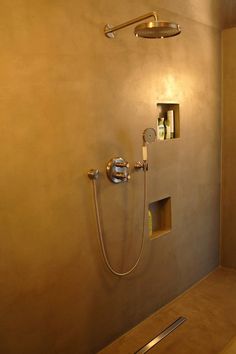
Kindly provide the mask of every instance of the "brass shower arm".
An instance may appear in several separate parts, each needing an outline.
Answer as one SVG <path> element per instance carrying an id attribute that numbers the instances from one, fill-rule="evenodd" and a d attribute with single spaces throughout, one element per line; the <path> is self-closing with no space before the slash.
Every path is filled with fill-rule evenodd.
<path id="1" fill-rule="evenodd" d="M 128 21 L 116 26 L 111 26 L 113 25 L 106 24 L 104 28 L 104 34 L 109 38 L 114 38 L 114 32 L 121 29 L 148 18 L 153 17 L 155 21 L 158 21 L 158 16 L 156 12 L 154 11 L 138 17 L 134 19 Z"/>

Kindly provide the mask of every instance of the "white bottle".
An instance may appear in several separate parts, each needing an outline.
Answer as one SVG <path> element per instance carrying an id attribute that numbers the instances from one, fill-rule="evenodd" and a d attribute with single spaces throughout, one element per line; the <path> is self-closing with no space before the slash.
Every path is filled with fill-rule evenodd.
<path id="1" fill-rule="evenodd" d="M 164 118 L 158 118 L 157 131 L 157 139 L 162 140 L 166 139 L 165 138 L 165 131 Z"/>
<path id="2" fill-rule="evenodd" d="M 171 139 L 171 131 L 170 122 L 168 118 L 168 116 L 165 121 L 165 133 L 166 131 L 165 139 Z"/>
<path id="3" fill-rule="evenodd" d="M 170 138 L 173 139 L 174 137 L 175 130 L 174 123 L 174 112 L 173 110 L 169 110 L 168 112 L 167 110 L 167 118 L 169 122 L 170 128 Z"/>

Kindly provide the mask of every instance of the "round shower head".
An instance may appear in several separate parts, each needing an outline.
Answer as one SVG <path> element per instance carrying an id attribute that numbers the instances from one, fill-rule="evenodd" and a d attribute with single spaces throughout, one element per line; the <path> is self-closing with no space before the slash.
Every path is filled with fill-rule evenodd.
<path id="1" fill-rule="evenodd" d="M 144 38 L 151 38 L 149 39 L 162 38 L 171 37 L 180 34 L 181 30 L 179 25 L 175 23 L 166 22 L 162 21 L 153 21 L 146 23 L 142 23 L 135 27 L 135 28 L 134 32 L 136 36 Z"/>
<path id="2" fill-rule="evenodd" d="M 151 143 L 155 141 L 156 139 L 156 132 L 154 128 L 146 128 L 143 133 L 143 142 L 146 143 Z"/>

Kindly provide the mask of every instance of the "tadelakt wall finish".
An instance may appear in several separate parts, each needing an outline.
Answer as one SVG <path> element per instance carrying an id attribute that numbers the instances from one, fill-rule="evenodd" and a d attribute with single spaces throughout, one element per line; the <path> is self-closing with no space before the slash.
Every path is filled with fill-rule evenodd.
<path id="1" fill-rule="evenodd" d="M 224 29 L 234 27 L 236 26 L 236 0 L 221 0 L 221 16 L 222 28 Z"/>
<path id="2" fill-rule="evenodd" d="M 235 219 L 236 201 L 235 178 L 236 178 L 235 161 L 235 152 L 236 126 L 235 122 L 236 102 L 236 65 L 235 61 L 236 55 L 236 28 L 231 28 L 223 31 L 222 36 L 222 64 L 223 78 L 222 82 L 223 92 L 223 116 L 222 139 L 222 209 L 221 214 L 222 248 L 222 252 L 221 256 L 223 265 L 236 268 L 236 261 L 235 257 L 236 251 L 236 240 L 235 231 L 236 223 Z"/>
<path id="3" fill-rule="evenodd" d="M 0 16 L 0 126 L 1 137 L 0 164 L 0 233 L 1 237 L 0 276 L 0 352 L 6 354 L 94 353 L 184 290 L 211 270 L 218 264 L 219 197 L 220 37 L 215 16 L 216 2 L 192 1 L 193 7 L 187 6 L 185 1 L 178 1 L 178 11 L 163 8 L 166 2 L 149 0 L 131 1 L 52 1 L 2 0 Z M 105 170 L 106 162 L 113 156 L 124 156 L 132 164 L 141 158 L 142 132 L 146 127 L 156 127 L 156 102 L 170 102 L 180 103 L 181 125 L 181 139 L 149 145 L 150 169 L 148 173 L 148 202 L 154 201 L 170 195 L 172 200 L 173 230 L 169 235 L 153 241 L 146 239 L 144 255 L 137 271 L 130 278 L 118 279 L 107 272 L 100 256 L 92 197 L 91 181 L 86 177 L 89 168 L 98 168 L 102 171 L 99 186 L 99 200 L 106 243 L 113 266 L 125 271 L 134 261 L 139 249 L 141 234 L 142 196 L 142 173 L 133 173 L 130 184 L 115 186 L 106 179 Z M 102 34 L 105 22 L 116 24 L 160 7 L 160 17 L 181 23 L 183 31 L 181 36 L 161 41 L 147 41 L 132 36 L 132 28 L 120 31 L 116 40 L 109 40 Z M 192 12 L 198 3 L 199 21 Z"/>

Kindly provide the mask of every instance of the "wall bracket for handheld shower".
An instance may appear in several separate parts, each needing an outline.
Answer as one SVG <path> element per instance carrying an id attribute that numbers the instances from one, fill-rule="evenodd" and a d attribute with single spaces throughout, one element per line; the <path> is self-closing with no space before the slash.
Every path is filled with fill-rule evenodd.
<path id="1" fill-rule="evenodd" d="M 135 170 L 137 170 L 137 171 L 142 169 L 144 171 L 148 171 L 148 165 L 147 161 L 136 161 L 134 165 Z"/>
<path id="2" fill-rule="evenodd" d="M 99 175 L 99 170 L 97 169 L 92 169 L 88 171 L 88 176 L 91 180 L 95 180 L 98 179 Z"/>

